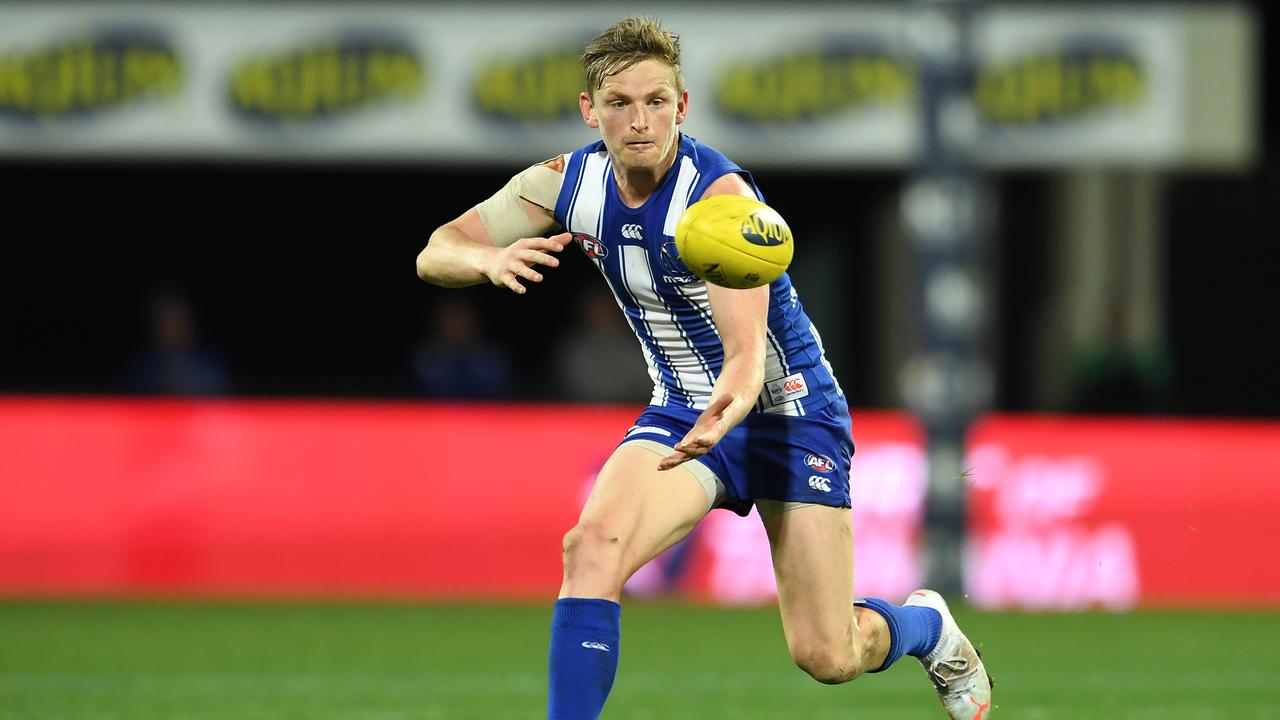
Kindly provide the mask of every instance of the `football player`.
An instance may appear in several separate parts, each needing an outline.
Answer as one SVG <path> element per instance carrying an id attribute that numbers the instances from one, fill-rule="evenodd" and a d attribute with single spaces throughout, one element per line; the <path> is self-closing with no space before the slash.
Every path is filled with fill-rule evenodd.
<path id="1" fill-rule="evenodd" d="M 599 717 L 614 679 L 619 654 L 620 596 L 625 581 L 642 565 L 685 536 L 712 508 L 726 508 L 745 516 L 754 504 L 769 537 L 786 642 L 796 663 L 819 682 L 835 684 L 886 669 L 906 654 L 921 659 L 952 719 L 983 720 L 990 714 L 991 684 L 982 662 L 936 592 L 919 590 L 900 606 L 875 598 L 854 600 L 849 474 L 853 446 L 847 402 L 824 356 L 820 338 L 785 274 L 769 285 L 740 291 L 702 282 L 681 264 L 672 244 L 675 225 L 688 205 L 722 193 L 764 200 L 751 175 L 724 155 L 678 130 L 689 110 L 676 37 L 653 20 L 628 17 L 589 42 L 582 57 L 588 83 L 578 99 L 584 123 L 600 132 L 601 140 L 522 171 L 497 193 L 435 231 L 416 262 L 422 280 L 450 288 L 488 283 L 521 294 L 560 264 L 558 256 L 570 243 L 578 245 L 603 276 L 637 337 L 654 383 L 653 398 L 602 469 L 574 527 L 563 538 L 563 581 L 552 616 L 549 719 L 584 720 Z"/>

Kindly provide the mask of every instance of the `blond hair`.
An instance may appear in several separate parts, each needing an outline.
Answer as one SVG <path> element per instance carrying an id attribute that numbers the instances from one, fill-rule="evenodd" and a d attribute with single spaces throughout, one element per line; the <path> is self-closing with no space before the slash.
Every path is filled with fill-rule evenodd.
<path id="1" fill-rule="evenodd" d="M 677 95 L 683 92 L 684 81 L 680 67 L 679 37 L 662 27 L 659 21 L 650 18 L 628 17 L 606 29 L 597 37 L 587 44 L 581 59 L 587 78 L 586 92 L 592 96 L 603 84 L 605 78 L 617 74 L 642 61 L 652 59 L 670 66 L 673 72 Z"/>

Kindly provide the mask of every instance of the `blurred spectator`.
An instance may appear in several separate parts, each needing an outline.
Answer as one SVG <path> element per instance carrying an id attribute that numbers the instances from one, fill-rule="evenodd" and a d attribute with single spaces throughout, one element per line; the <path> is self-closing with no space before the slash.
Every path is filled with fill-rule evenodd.
<path id="1" fill-rule="evenodd" d="M 148 310 L 149 327 L 147 345 L 135 354 L 130 367 L 130 384 L 133 391 L 145 394 L 164 395 L 211 396 L 227 394 L 229 387 L 229 374 L 221 357 L 201 339 L 189 299 L 185 292 L 176 288 L 163 288 L 153 293 Z"/>
<path id="2" fill-rule="evenodd" d="M 653 382 L 649 376 L 636 336 L 626 323 L 612 294 L 594 285 L 586 289 L 578 302 L 579 318 L 562 340 L 556 351 L 556 365 L 561 397 L 569 401 L 609 403 L 647 403 L 653 391 Z"/>
<path id="3" fill-rule="evenodd" d="M 442 299 L 433 308 L 427 333 L 417 346 L 412 357 L 413 369 L 420 392 L 430 398 L 469 400 L 499 399 L 509 395 L 511 382 L 511 363 L 506 352 L 486 339 L 473 305 L 463 300 Z"/>
<path id="4" fill-rule="evenodd" d="M 1172 369 L 1170 358 L 1155 343 L 1142 343 L 1134 336 L 1128 303 L 1116 299 L 1111 305 L 1103 342 L 1078 352 L 1072 366 L 1073 411 L 1093 413 L 1147 413 L 1172 411 L 1171 391 Z"/>

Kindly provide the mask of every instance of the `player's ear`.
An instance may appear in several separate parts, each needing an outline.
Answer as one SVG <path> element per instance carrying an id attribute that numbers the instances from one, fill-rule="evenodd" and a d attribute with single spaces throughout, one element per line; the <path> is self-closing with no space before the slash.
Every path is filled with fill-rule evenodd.
<path id="1" fill-rule="evenodd" d="M 676 124 L 680 124 L 684 121 L 688 111 L 688 104 L 689 102 L 687 89 L 681 90 L 677 105 L 676 116 L 675 120 Z"/>
<path id="2" fill-rule="evenodd" d="M 592 128 L 599 128 L 599 121 L 596 116 L 594 106 L 590 95 L 586 92 L 582 92 L 579 99 L 581 112 L 585 123 Z"/>

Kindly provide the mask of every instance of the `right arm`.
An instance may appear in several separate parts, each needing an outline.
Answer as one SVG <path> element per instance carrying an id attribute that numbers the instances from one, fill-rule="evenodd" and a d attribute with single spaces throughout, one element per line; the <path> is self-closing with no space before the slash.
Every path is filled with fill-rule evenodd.
<path id="1" fill-rule="evenodd" d="M 527 290 L 518 279 L 540 282 L 543 276 L 532 265 L 557 267 L 560 261 L 548 253 L 561 251 L 570 240 L 570 234 L 565 232 L 547 239 L 539 236 L 557 225 L 549 210 L 522 197 L 507 197 L 504 204 L 493 204 L 493 199 L 487 202 L 489 224 L 484 221 L 479 205 L 470 209 L 454 220 L 438 228 L 430 237 L 427 246 L 419 253 L 416 263 L 417 274 L 424 281 L 446 288 L 464 287 L 489 282 L 521 294 Z M 507 232 L 505 237 L 492 237 L 490 227 Z M 495 220 L 494 212 L 506 213 Z"/>

